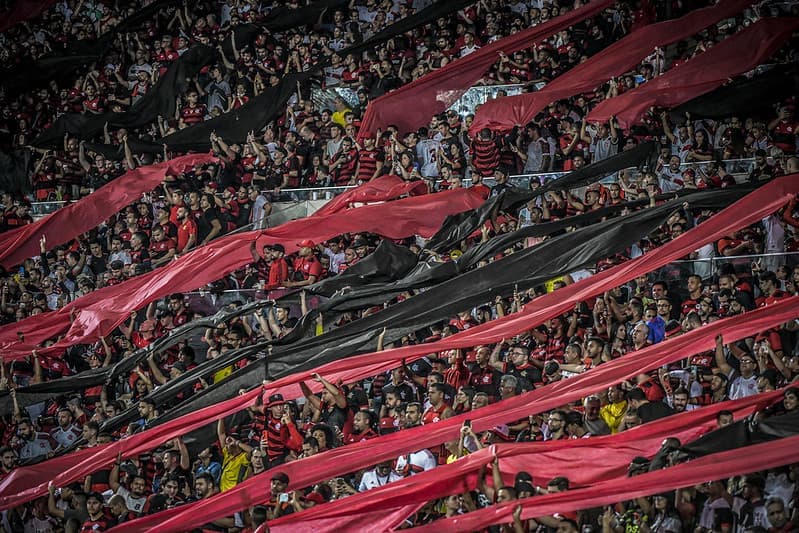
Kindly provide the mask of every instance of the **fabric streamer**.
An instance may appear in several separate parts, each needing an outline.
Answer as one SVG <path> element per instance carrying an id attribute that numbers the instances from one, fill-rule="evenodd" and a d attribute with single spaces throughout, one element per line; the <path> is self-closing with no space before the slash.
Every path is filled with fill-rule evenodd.
<path id="1" fill-rule="evenodd" d="M 0 329 L 0 345 L 7 361 L 27 357 L 34 348 L 44 355 L 59 353 L 70 345 L 92 342 L 115 328 L 128 317 L 131 309 L 137 309 L 171 293 L 191 290 L 215 280 L 253 261 L 248 246 L 241 246 L 256 240 L 258 244 L 282 243 L 289 254 L 298 249 L 298 242 L 304 238 L 319 242 L 343 233 L 356 232 L 372 232 L 391 238 L 403 238 L 415 235 L 428 236 L 435 232 L 447 215 L 475 207 L 482 202 L 481 196 L 468 188 L 397 200 L 386 205 L 376 204 L 323 216 L 314 216 L 289 222 L 271 229 L 253 231 L 225 236 L 186 254 L 164 267 L 113 286 L 97 290 L 56 311 L 31 317 Z M 38 345 L 44 340 L 66 333 L 57 344 L 42 349 Z M 79 312 L 74 322 L 69 318 L 73 310 Z"/>
<path id="2" fill-rule="evenodd" d="M 129 145 L 135 153 L 161 153 L 163 143 L 170 149 L 179 151 L 198 150 L 208 150 L 210 146 L 209 136 L 213 131 L 230 143 L 245 143 L 248 132 L 261 130 L 270 122 L 284 114 L 286 105 L 290 98 L 297 93 L 297 83 L 304 84 L 329 64 L 329 59 L 312 66 L 310 70 L 284 75 L 277 85 L 269 87 L 242 107 L 201 123 L 183 129 L 151 142 L 129 138 Z M 449 0 L 445 2 L 437 2 L 418 12 L 392 24 L 363 42 L 353 45 L 338 52 L 341 57 L 351 54 L 358 56 L 362 51 L 370 49 L 408 31 L 454 12 L 473 2 L 473 0 Z M 92 145 L 92 149 L 103 153 L 110 157 L 120 157 L 117 148 L 112 146 Z"/>
<path id="3" fill-rule="evenodd" d="M 672 115 L 683 116 L 687 113 L 699 118 L 703 117 L 719 119 L 735 116 L 744 108 L 749 116 L 771 117 L 775 111 L 773 105 L 799 93 L 799 68 L 794 64 L 778 65 L 751 79 L 745 78 L 738 79 L 711 92 L 697 97 L 672 109 Z"/>
<path id="4" fill-rule="evenodd" d="M 185 172 L 197 164 L 205 164 L 217 161 L 214 156 L 199 154 L 192 154 L 172 159 L 164 162 L 131 170 L 103 186 L 91 194 L 74 203 L 67 205 L 42 219 L 14 230 L 0 234 L 0 264 L 8 269 L 15 265 L 22 263 L 25 259 L 39 254 L 39 238 L 44 235 L 47 240 L 47 250 L 51 250 L 92 229 L 128 205 L 140 199 L 142 193 L 150 191 L 160 184 L 166 176 Z"/>
<path id="5" fill-rule="evenodd" d="M 401 133 L 412 131 L 427 123 L 432 115 L 442 112 L 464 94 L 466 90 L 477 82 L 498 59 L 498 53 L 502 51 L 508 54 L 527 48 L 554 34 L 597 14 L 613 3 L 609 0 L 594 0 L 582 7 L 538 25 L 495 41 L 464 57 L 455 60 L 443 67 L 427 74 L 416 80 L 371 102 L 366 111 L 358 135 L 359 139 L 374 135 L 379 128 L 389 124 L 396 125 Z"/>
<path id="6" fill-rule="evenodd" d="M 609 362 L 580 375 L 439 422 L 344 446 L 304 459 L 285 464 L 248 479 L 230 490 L 208 499 L 128 522 L 124 527 L 130 533 L 143 532 L 156 525 L 162 533 L 185 530 L 234 513 L 244 507 L 261 503 L 265 498 L 263 485 L 275 471 L 285 472 L 291 480 L 289 490 L 304 487 L 408 453 L 456 438 L 461 424 L 469 418 L 476 433 L 489 430 L 499 423 L 515 420 L 556 408 L 636 375 L 713 348 L 715 334 L 722 334 L 728 341 L 740 340 L 795 317 L 798 298 L 794 297 L 752 312 L 715 322 L 711 328 L 704 327 Z M 407 351 L 403 348 L 373 355 L 385 357 Z M 427 348 L 429 354 L 432 345 L 408 347 L 418 350 Z M 269 384 L 266 393 L 273 393 L 273 384 Z M 343 361 L 349 366 L 357 357 Z M 320 374 L 329 376 L 320 368 Z M 202 513 L 196 512 L 196 508 L 202 508 Z M 0 495 L 4 487 L 0 483 Z"/>
<path id="7" fill-rule="evenodd" d="M 614 115 L 621 128 L 628 129 L 653 106 L 674 107 L 719 87 L 732 77 L 751 70 L 768 58 L 784 44 L 799 26 L 799 18 L 763 18 L 686 62 L 673 68 L 662 75 L 616 97 L 602 101 L 589 113 L 587 120 L 591 122 L 606 122 Z"/>
<path id="8" fill-rule="evenodd" d="M 522 520 L 559 513 L 571 512 L 614 504 L 618 502 L 700 484 L 709 481 L 750 473 L 754 470 L 765 470 L 796 462 L 796 450 L 799 445 L 799 435 L 747 447 L 745 455 L 733 450 L 712 454 L 690 462 L 624 479 L 623 484 L 616 479 L 599 483 L 587 488 L 540 496 L 493 506 L 450 519 L 441 520 L 409 531 L 434 533 L 442 531 L 459 532 L 478 531 L 493 524 L 513 522 L 512 514 L 517 505 L 522 505 Z M 757 458 L 756 464 L 752 462 L 752 456 Z M 530 461 L 537 460 L 531 456 Z"/>
<path id="9" fill-rule="evenodd" d="M 655 152 L 654 142 L 644 142 L 632 149 L 620 153 L 603 160 L 594 162 L 579 169 L 547 182 L 537 189 L 531 190 L 511 189 L 489 198 L 485 204 L 474 210 L 453 215 L 447 219 L 440 229 L 426 244 L 429 249 L 440 252 L 451 249 L 467 238 L 483 224 L 501 212 L 514 210 L 530 200 L 553 190 L 567 190 L 592 183 L 623 169 L 637 167 L 647 161 Z"/>
<path id="10" fill-rule="evenodd" d="M 580 439 L 500 445 L 493 449 L 485 448 L 456 461 L 393 483 L 323 505 L 318 505 L 300 514 L 288 515 L 269 522 L 270 532 L 295 531 L 359 530 L 370 526 L 373 531 L 391 531 L 400 524 L 392 520 L 394 508 L 404 507 L 409 516 L 417 505 L 452 494 L 476 489 L 478 471 L 493 461 L 493 452 L 497 453 L 503 481 L 512 486 L 515 474 L 524 470 L 532 475 L 534 485 L 544 486 L 553 478 L 568 473 L 571 488 L 578 488 L 624 476 L 632 459 L 637 456 L 652 457 L 659 450 L 664 439 L 672 437 L 686 443 L 716 432 L 716 415 L 723 410 L 730 410 L 737 419 L 745 417 L 780 399 L 782 390 L 720 403 L 645 424 L 617 434 Z M 581 468 L 574 469 L 574 457 L 580 457 Z M 537 461 L 528 461 L 533 453 Z"/>
<path id="11" fill-rule="evenodd" d="M 621 75 L 634 67 L 654 49 L 688 38 L 718 21 L 732 16 L 751 5 L 751 0 L 728 0 L 715 5 L 695 10 L 677 19 L 669 20 L 638 29 L 553 80 L 539 91 L 490 100 L 477 108 L 474 120 L 470 130 L 473 135 L 485 127 L 495 131 L 507 131 L 518 125 L 524 125 L 531 121 L 550 103 L 592 90 L 613 77 Z"/>
<path id="12" fill-rule="evenodd" d="M 38 148 L 57 148 L 63 145 L 63 137 L 67 133 L 82 139 L 89 139 L 101 134 L 106 123 L 111 127 L 126 128 L 135 128 L 143 126 L 156 119 L 159 115 L 163 117 L 174 116 L 177 96 L 188 87 L 189 80 L 198 74 L 203 67 L 212 63 L 217 57 L 217 51 L 209 46 L 194 45 L 169 66 L 166 72 L 146 94 L 132 105 L 126 112 L 120 113 L 107 112 L 101 114 L 81 113 L 68 113 L 59 117 L 51 127 L 30 143 Z M 209 144 L 200 150 L 207 151 Z M 162 147 L 159 143 L 159 154 Z"/>
<path id="13" fill-rule="evenodd" d="M 402 360 L 437 351 L 472 346 L 511 337 L 573 307 L 575 303 L 605 291 L 642 273 L 648 272 L 690 252 L 704 242 L 725 236 L 728 232 L 747 225 L 774 211 L 787 201 L 799 186 L 793 175 L 772 181 L 698 227 L 644 256 L 558 290 L 531 302 L 520 312 L 448 337 L 437 342 L 353 357 L 323 366 L 316 371 L 335 381 L 341 379 L 346 383 L 393 368 Z M 621 358 L 582 375 L 485 408 L 485 417 L 473 423 L 476 431 L 483 431 L 497 423 L 497 416 L 508 415 L 508 420 L 529 415 L 530 401 L 553 390 L 552 408 L 569 401 L 563 394 L 574 392 L 574 400 L 591 391 L 607 386 L 625 378 L 621 375 L 626 369 L 631 376 L 645 369 L 644 350 L 632 358 Z M 714 331 L 730 339 L 743 337 L 784 321 L 795 313 L 795 299 L 790 299 L 746 315 L 714 323 Z M 703 334 L 698 330 L 649 348 L 655 367 L 710 348 L 711 339 L 705 339 L 706 346 L 696 340 Z M 435 429 L 438 433 L 429 443 L 444 442 L 456 428 L 457 419 L 449 419 L 421 432 L 409 429 L 408 438 L 413 443 Z M 296 375 L 271 383 L 267 393 L 281 392 L 287 397 L 297 397 L 301 394 L 297 384 L 308 376 Z M 189 424 L 196 420 L 197 411 L 141 434 L 154 434 L 155 429 L 164 432 L 166 428 L 182 428 L 176 434 L 186 433 Z M 396 454 L 399 433 L 381 438 L 368 445 L 376 447 L 377 443 L 386 443 L 386 459 Z M 0 505 L 5 501 L 5 496 L 20 492 L 30 486 L 20 482 L 16 487 L 0 482 Z M 320 455 L 325 460 L 337 453 L 357 458 L 361 445 L 357 444 Z M 91 472 L 97 463 L 87 460 L 81 468 L 70 462 L 75 479 Z M 240 405 L 237 397 L 211 407 L 223 409 L 234 404 Z M 35 481 L 34 472 L 20 469 L 19 478 Z M 66 467 L 47 469 L 47 480 L 51 471 L 67 471 Z M 509 408 L 516 403 L 522 412 L 516 413 Z M 540 412 L 551 408 L 542 400 Z M 24 493 L 37 495 L 33 488 Z M 668 360 L 657 359 L 659 352 Z M 47 483 L 43 480 L 39 488 L 44 489 Z M 690 353 L 681 354 L 677 346 Z M 70 482 L 61 477 L 57 483 Z M 121 441 L 110 446 L 123 446 Z M 215 419 L 206 416 L 206 423 Z M 426 445 L 418 440 L 419 447 Z M 158 442 L 155 437 L 149 442 Z"/>

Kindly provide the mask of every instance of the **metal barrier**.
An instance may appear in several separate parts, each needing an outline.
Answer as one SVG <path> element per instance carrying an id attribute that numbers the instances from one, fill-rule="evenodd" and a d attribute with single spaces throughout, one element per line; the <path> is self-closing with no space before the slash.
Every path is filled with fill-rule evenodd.
<path id="1" fill-rule="evenodd" d="M 799 252 L 784 252 L 782 253 L 770 253 L 734 256 L 717 256 L 706 258 L 679 260 L 671 262 L 650 274 L 653 279 L 658 279 L 670 282 L 677 282 L 685 279 L 690 275 L 697 275 L 705 279 L 710 278 L 718 273 L 722 265 L 732 264 L 738 272 L 751 270 L 752 263 L 758 262 L 758 268 L 763 271 L 776 271 L 781 264 L 788 267 L 790 276 L 790 270 L 799 264 Z"/>

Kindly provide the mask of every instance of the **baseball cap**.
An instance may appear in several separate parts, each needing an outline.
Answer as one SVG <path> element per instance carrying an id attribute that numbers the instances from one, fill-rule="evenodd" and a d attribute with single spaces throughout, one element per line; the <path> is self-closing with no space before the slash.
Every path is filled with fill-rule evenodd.
<path id="1" fill-rule="evenodd" d="M 311 248 L 315 247 L 315 242 L 309 239 L 305 239 L 301 241 L 297 244 L 297 245 L 301 247 L 306 247 Z"/>
<path id="2" fill-rule="evenodd" d="M 276 472 L 276 473 L 272 475 L 271 479 L 273 480 L 277 480 L 283 483 L 288 484 L 289 482 L 289 478 L 287 474 L 283 472 Z"/>
<path id="3" fill-rule="evenodd" d="M 268 401 L 266 407 L 268 408 L 273 406 L 285 404 L 286 403 L 282 394 L 277 393 L 269 396 Z"/>

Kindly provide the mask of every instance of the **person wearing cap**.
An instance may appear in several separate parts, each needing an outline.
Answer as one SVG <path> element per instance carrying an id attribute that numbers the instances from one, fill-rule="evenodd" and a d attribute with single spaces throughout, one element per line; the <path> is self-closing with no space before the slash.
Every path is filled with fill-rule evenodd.
<path id="1" fill-rule="evenodd" d="M 268 254 L 269 266 L 269 270 L 267 282 L 264 287 L 265 290 L 270 290 L 285 286 L 286 283 L 289 279 L 288 264 L 285 258 L 285 249 L 282 244 L 276 243 L 264 247 L 264 255 Z"/>
<path id="2" fill-rule="evenodd" d="M 298 253 L 298 257 L 294 262 L 294 274 L 296 281 L 289 280 L 285 282 L 285 287 L 302 287 L 310 285 L 314 283 L 320 279 L 322 272 L 322 265 L 316 257 L 314 253 L 315 243 L 309 239 L 305 239 L 297 244 L 300 248 Z"/>
<path id="3" fill-rule="evenodd" d="M 369 245 L 367 241 L 363 238 L 359 236 L 353 242 L 352 247 L 355 252 L 356 258 L 348 260 L 348 266 L 351 266 L 361 260 L 365 258 L 369 253 Z"/>
<path id="4" fill-rule="evenodd" d="M 267 468 L 271 468 L 284 463 L 290 451 L 299 451 L 302 447 L 303 440 L 294 423 L 286 402 L 281 394 L 276 393 L 269 396 L 267 403 L 262 407 L 267 419 L 261 438 L 261 445 L 266 453 Z"/>
<path id="5" fill-rule="evenodd" d="M 244 480 L 249 464 L 248 454 L 252 451 L 252 447 L 240 440 L 238 434 L 234 433 L 227 434 L 226 430 L 224 420 L 220 419 L 217 424 L 217 434 L 221 449 L 223 461 L 219 484 L 220 493 L 231 489 Z"/>
<path id="6" fill-rule="evenodd" d="M 294 509 L 290 502 L 290 496 L 286 491 L 290 482 L 288 475 L 283 472 L 277 472 L 272 475 L 270 482 L 270 496 L 269 501 L 265 504 L 267 508 L 267 520 L 273 520 L 281 516 L 293 513 Z"/>
<path id="7" fill-rule="evenodd" d="M 496 196 L 507 190 L 513 189 L 512 185 L 508 183 L 508 178 L 510 174 L 510 170 L 504 165 L 499 165 L 494 170 L 494 175 L 495 185 L 491 187 L 490 195 L 491 197 Z"/>

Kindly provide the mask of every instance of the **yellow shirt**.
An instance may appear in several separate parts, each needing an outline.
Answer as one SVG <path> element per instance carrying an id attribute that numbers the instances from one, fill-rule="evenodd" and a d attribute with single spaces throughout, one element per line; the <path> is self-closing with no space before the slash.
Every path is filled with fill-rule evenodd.
<path id="1" fill-rule="evenodd" d="M 246 453 L 242 452 L 232 457 L 226 446 L 222 448 L 223 460 L 219 484 L 221 493 L 232 488 L 242 481 L 249 465 L 249 461 Z"/>
<path id="2" fill-rule="evenodd" d="M 612 434 L 617 433 L 619 426 L 622 421 L 627 409 L 627 401 L 623 401 L 613 404 L 609 404 L 600 408 L 599 416 L 603 419 L 610 429 Z"/>
<path id="3" fill-rule="evenodd" d="M 552 293 L 555 289 L 554 284 L 557 282 L 565 282 L 565 276 L 559 276 L 546 281 L 544 285 L 547 293 Z"/>
<path id="4" fill-rule="evenodd" d="M 343 128 L 347 125 L 344 117 L 346 113 L 351 112 L 351 109 L 345 108 L 344 110 L 338 111 L 333 112 L 331 116 L 331 121 L 339 125 Z"/>

